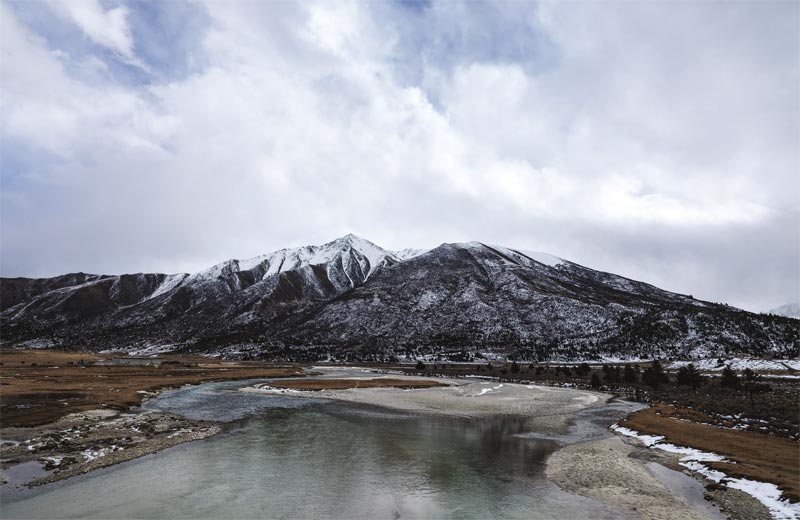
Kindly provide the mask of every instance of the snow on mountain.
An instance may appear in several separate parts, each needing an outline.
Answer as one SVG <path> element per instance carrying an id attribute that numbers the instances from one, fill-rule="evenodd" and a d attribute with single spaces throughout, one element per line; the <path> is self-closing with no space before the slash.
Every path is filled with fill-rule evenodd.
<path id="1" fill-rule="evenodd" d="M 793 318 L 800 319 L 800 303 L 795 302 L 789 303 L 776 308 L 769 311 L 769 314 Z"/>
<path id="2" fill-rule="evenodd" d="M 403 261 L 419 256 L 429 251 L 428 249 L 407 248 L 400 250 L 391 252 L 398 260 Z"/>
<path id="3" fill-rule="evenodd" d="M 309 246 L 287 249 L 283 249 L 270 253 L 242 260 L 233 259 L 215 265 L 208 269 L 189 276 L 188 282 L 219 279 L 217 278 L 239 272 L 255 270 L 261 268 L 264 273 L 260 276 L 262 280 L 280 273 L 297 269 L 305 266 L 322 265 L 334 261 L 337 256 L 346 255 L 351 252 L 356 254 L 356 260 L 367 278 L 378 268 L 399 261 L 398 257 L 374 244 L 353 234 L 350 234 L 320 246 Z"/>
<path id="4" fill-rule="evenodd" d="M 502 246 L 492 245 L 491 247 L 496 250 L 500 251 L 509 256 L 517 258 L 520 256 L 526 257 L 549 267 L 554 267 L 567 263 L 565 260 L 549 254 L 540 252 L 530 251 L 516 250 L 503 247 Z"/>
<path id="5" fill-rule="evenodd" d="M 149 299 L 155 298 L 163 294 L 167 293 L 171 291 L 180 285 L 189 275 L 182 273 L 178 273 L 180 274 L 167 275 L 164 280 L 153 293 L 149 295 Z"/>
<path id="6" fill-rule="evenodd" d="M 41 340 L 57 346 L 88 345 L 99 349 L 116 348 L 131 350 L 164 346 L 207 352 L 241 352 L 245 347 L 262 355 L 307 360 L 331 352 L 381 359 L 411 350 L 427 355 L 453 349 L 517 354 L 520 359 L 577 359 L 665 357 L 797 356 L 798 331 L 794 321 L 776 316 L 758 315 L 665 291 L 645 283 L 594 270 L 548 254 L 479 243 L 445 244 L 430 250 L 412 249 L 391 252 L 353 234 L 320 245 L 285 249 L 243 260 L 231 259 L 194 274 L 137 274 L 114 276 L 75 274 L 48 279 L 0 278 L 2 311 L 0 315 L 4 344 L 19 345 Z"/>

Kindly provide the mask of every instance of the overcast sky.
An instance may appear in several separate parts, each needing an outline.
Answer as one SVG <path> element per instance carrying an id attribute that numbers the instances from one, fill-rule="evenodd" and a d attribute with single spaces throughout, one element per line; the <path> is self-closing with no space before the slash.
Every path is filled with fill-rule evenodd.
<path id="1" fill-rule="evenodd" d="M 322 243 L 352 231 L 390 250 L 472 240 L 541 251 L 701 298 L 759 311 L 798 299 L 800 288 L 800 2 L 691 2 L 355 2 L 199 1 L 125 2 L 86 0 L 49 3 L 0 1 L 2 214 L 2 276 L 47 276 L 78 271 L 102 273 L 195 271 L 228 258 L 249 257 L 284 247 Z"/>

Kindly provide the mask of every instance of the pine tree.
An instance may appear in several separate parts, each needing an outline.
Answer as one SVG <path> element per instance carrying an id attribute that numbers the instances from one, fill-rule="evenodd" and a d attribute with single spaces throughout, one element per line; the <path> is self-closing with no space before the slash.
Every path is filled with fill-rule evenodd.
<path id="1" fill-rule="evenodd" d="M 693 388 L 697 388 L 702 385 L 705 378 L 698 372 L 693 364 L 689 364 L 688 366 L 680 367 L 677 374 L 677 381 L 679 385 L 691 386 Z"/>
<path id="2" fill-rule="evenodd" d="M 638 367 L 634 368 L 634 367 L 630 365 L 626 365 L 624 369 L 624 373 L 623 377 L 625 383 L 630 384 L 636 384 L 639 380 L 639 372 Z"/>
<path id="3" fill-rule="evenodd" d="M 735 388 L 739 386 L 739 378 L 735 371 L 731 369 L 730 365 L 726 365 L 722 372 L 722 375 L 720 383 L 721 386 L 731 388 Z"/>
<path id="4" fill-rule="evenodd" d="M 765 390 L 769 390 L 768 386 L 761 383 L 762 379 L 762 376 L 756 373 L 749 368 L 746 368 L 743 374 L 744 386 L 750 398 L 752 412 L 755 412 L 754 394 Z"/>
<path id="5" fill-rule="evenodd" d="M 669 376 L 664 372 L 663 368 L 658 360 L 654 360 L 653 365 L 645 370 L 642 377 L 642 381 L 646 384 L 654 388 L 656 388 L 664 384 L 669 382 Z"/>

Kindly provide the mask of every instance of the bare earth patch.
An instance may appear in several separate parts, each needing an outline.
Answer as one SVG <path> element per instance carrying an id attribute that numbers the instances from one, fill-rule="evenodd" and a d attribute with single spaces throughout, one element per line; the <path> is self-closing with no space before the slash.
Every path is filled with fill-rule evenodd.
<path id="1" fill-rule="evenodd" d="M 113 357 L 104 355 L 38 350 L 34 351 L 3 351 L 0 355 L 0 426 L 34 426 L 53 422 L 70 413 L 103 408 L 126 410 L 141 403 L 144 398 L 162 389 L 213 381 L 259 378 L 307 376 L 299 366 L 277 366 L 254 362 L 226 362 L 195 356 L 168 355 L 161 358 L 167 362 L 159 366 L 101 366 L 94 363 Z"/>

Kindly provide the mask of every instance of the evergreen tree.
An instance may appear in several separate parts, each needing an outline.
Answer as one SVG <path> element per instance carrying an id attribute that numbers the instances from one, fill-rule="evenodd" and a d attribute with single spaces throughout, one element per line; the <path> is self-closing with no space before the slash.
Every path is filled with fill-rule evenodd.
<path id="1" fill-rule="evenodd" d="M 689 364 L 688 366 L 680 367 L 677 374 L 677 383 L 680 385 L 690 386 L 695 389 L 702 385 L 705 378 L 698 372 L 693 364 Z"/>
<path id="2" fill-rule="evenodd" d="M 623 378 L 625 383 L 629 384 L 633 384 L 638 383 L 639 379 L 639 371 L 638 367 L 635 368 L 631 365 L 625 365 L 624 370 Z"/>
<path id="3" fill-rule="evenodd" d="M 720 385 L 724 387 L 733 388 L 737 388 L 739 385 L 739 378 L 735 371 L 731 369 L 730 365 L 726 365 L 722 372 L 722 376 L 720 381 Z"/>
<path id="4" fill-rule="evenodd" d="M 663 368 L 658 360 L 654 360 L 653 364 L 645 370 L 642 376 L 642 382 L 654 388 L 658 387 L 669 382 L 669 376 L 664 372 Z"/>
<path id="5" fill-rule="evenodd" d="M 746 368 L 743 374 L 744 387 L 748 394 L 750 399 L 751 407 L 752 411 L 755 412 L 755 407 L 754 394 L 770 389 L 768 386 L 761 383 L 762 379 L 762 376 L 756 373 L 749 368 Z"/>

